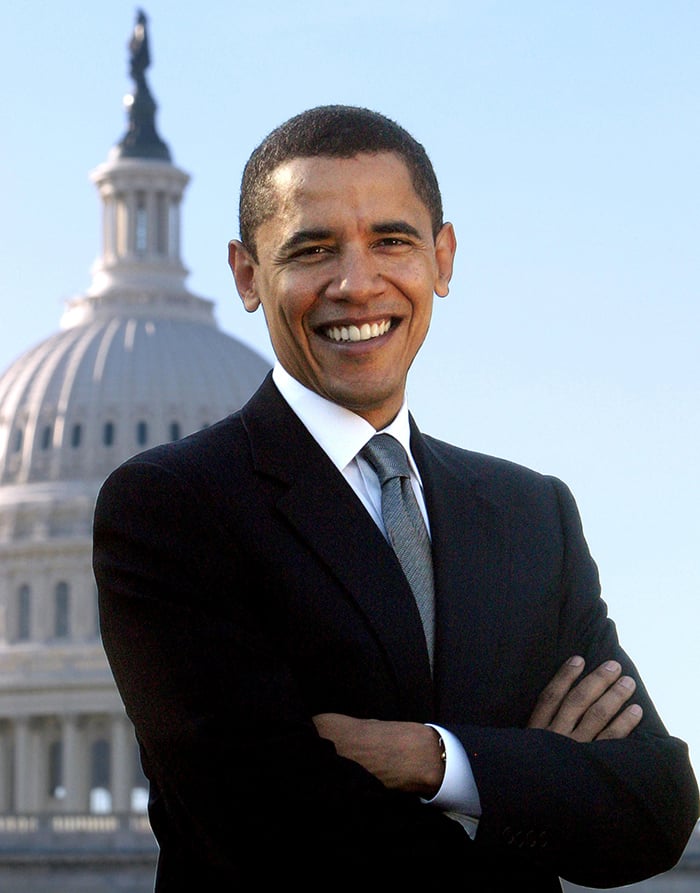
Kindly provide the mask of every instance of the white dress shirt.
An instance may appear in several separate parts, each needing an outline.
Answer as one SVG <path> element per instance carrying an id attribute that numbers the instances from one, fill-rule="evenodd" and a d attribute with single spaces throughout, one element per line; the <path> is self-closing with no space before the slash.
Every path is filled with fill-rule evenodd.
<path id="1" fill-rule="evenodd" d="M 371 424 L 357 414 L 326 399 L 302 385 L 277 362 L 273 370 L 273 380 L 287 403 L 348 482 L 375 522 L 386 536 L 381 511 L 381 486 L 373 469 L 358 453 L 377 432 Z M 465 826 L 472 837 L 481 811 L 478 793 L 468 757 L 459 739 L 446 729 L 429 724 L 439 732 L 445 745 L 446 759 L 443 782 L 435 797 L 425 802 L 442 810 Z M 420 477 L 410 450 L 410 431 L 408 407 L 405 399 L 397 417 L 381 432 L 390 434 L 398 440 L 406 451 L 411 471 L 411 481 L 429 532 L 430 526 L 425 505 Z"/>

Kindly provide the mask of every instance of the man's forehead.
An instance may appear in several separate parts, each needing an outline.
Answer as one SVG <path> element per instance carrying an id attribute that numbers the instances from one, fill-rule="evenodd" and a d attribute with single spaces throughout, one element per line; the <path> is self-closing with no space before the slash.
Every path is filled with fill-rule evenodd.
<path id="1" fill-rule="evenodd" d="M 394 168 L 397 177 L 407 177 L 410 181 L 410 171 L 403 158 L 394 152 L 383 151 L 381 152 L 361 152 L 351 156 L 320 155 L 316 156 L 297 156 L 281 162 L 270 174 L 270 182 L 281 192 L 285 192 L 303 187 L 305 183 L 316 176 L 321 177 L 336 169 L 359 162 L 367 161 L 376 162 L 382 169 L 382 177 L 386 176 L 387 167 Z"/>
<path id="2" fill-rule="evenodd" d="M 375 233 L 401 232 L 414 234 L 427 240 L 432 232 L 430 210 L 416 190 L 410 170 L 401 156 L 393 152 L 363 152 L 349 157 L 325 156 L 302 156 L 283 161 L 271 174 L 269 181 L 267 213 L 258 228 L 258 243 L 264 230 L 276 240 L 292 245 L 300 241 L 308 241 L 309 233 L 320 239 L 321 232 L 328 238 L 350 228 Z"/>

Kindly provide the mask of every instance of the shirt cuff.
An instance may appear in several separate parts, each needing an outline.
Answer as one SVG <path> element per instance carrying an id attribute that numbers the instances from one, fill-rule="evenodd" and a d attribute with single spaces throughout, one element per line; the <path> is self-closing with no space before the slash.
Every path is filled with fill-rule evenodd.
<path id="1" fill-rule="evenodd" d="M 428 727 L 435 729 L 442 738 L 446 756 L 444 777 L 441 785 L 435 796 L 428 800 L 422 798 L 422 802 L 441 809 L 446 812 L 477 818 L 482 814 L 478 791 L 469 759 L 462 744 L 454 734 L 439 726 L 427 722 Z"/>

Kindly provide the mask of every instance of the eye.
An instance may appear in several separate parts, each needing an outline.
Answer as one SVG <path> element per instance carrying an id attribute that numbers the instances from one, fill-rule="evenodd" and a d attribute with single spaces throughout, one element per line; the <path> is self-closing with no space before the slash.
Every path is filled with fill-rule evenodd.
<path id="1" fill-rule="evenodd" d="M 385 236 L 376 243 L 377 247 L 384 248 L 398 248 L 410 246 L 411 242 L 405 238 L 397 236 Z"/>
<path id="2" fill-rule="evenodd" d="M 313 260 L 327 255 L 330 251 L 328 247 L 321 245 L 309 245 L 298 249 L 291 254 L 291 260 Z"/>

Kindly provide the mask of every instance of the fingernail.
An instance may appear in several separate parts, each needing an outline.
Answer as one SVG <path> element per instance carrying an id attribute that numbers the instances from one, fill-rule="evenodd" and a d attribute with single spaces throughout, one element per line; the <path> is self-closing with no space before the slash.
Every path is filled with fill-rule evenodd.
<path id="1" fill-rule="evenodd" d="M 618 680 L 618 684 L 619 684 L 627 689 L 632 690 L 634 689 L 636 685 L 634 680 L 628 676 L 623 676 Z"/>
<path id="2" fill-rule="evenodd" d="M 610 672 L 614 672 L 620 669 L 620 665 L 615 661 L 612 660 L 605 663 L 604 666 L 605 669 Z"/>
<path id="3" fill-rule="evenodd" d="M 584 664 L 584 659 L 578 655 L 573 655 L 567 662 L 567 664 L 574 667 L 578 667 Z"/>
<path id="4" fill-rule="evenodd" d="M 636 705 L 632 705 L 629 709 L 630 713 L 631 713 L 636 716 L 641 716 L 643 713 L 641 706 L 634 704 Z"/>

